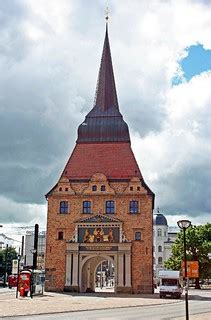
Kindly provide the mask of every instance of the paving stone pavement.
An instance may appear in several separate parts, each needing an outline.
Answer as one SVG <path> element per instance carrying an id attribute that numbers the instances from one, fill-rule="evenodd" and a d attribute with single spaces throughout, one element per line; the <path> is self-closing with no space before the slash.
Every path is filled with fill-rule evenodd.
<path id="1" fill-rule="evenodd" d="M 20 297 L 16 300 L 16 293 L 14 289 L 12 290 L 0 290 L 0 319 L 10 316 L 44 314 L 64 312 L 79 311 L 116 308 L 142 306 L 178 303 L 182 300 L 172 299 L 160 299 L 158 293 L 151 295 L 126 295 L 120 294 L 115 296 L 110 293 L 106 294 L 83 294 L 61 293 L 53 293 L 47 292 L 42 296 L 35 296 L 32 300 L 29 296 L 24 298 Z M 202 315 L 195 315 L 191 316 L 191 320 L 211 320 L 211 313 L 206 313 Z M 177 320 L 181 320 L 185 317 L 178 317 Z"/>
<path id="2" fill-rule="evenodd" d="M 30 315 L 62 312 L 101 309 L 124 307 L 155 305 L 174 303 L 178 303 L 180 300 L 168 299 L 160 299 L 158 294 L 152 295 L 121 295 L 113 296 L 110 294 L 77 294 L 53 293 L 47 292 L 42 296 L 37 296 L 32 299 L 29 297 L 24 298 L 20 297 L 16 300 L 15 291 L 14 289 L 13 291 L 0 294 L 0 317 L 23 315 Z"/>

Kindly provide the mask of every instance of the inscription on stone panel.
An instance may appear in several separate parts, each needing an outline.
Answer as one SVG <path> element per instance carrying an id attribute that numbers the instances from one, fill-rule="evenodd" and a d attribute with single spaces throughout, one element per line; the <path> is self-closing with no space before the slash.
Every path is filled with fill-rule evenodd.
<path id="1" fill-rule="evenodd" d="M 86 245 L 88 246 L 80 246 L 79 249 L 81 251 L 118 251 L 118 246 L 93 246 L 89 245 L 91 246 Z"/>

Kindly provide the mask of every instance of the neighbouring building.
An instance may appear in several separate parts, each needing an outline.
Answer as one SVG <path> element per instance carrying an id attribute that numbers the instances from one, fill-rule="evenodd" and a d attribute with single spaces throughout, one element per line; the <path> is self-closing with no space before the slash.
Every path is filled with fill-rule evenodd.
<path id="1" fill-rule="evenodd" d="M 0 234 L 0 250 L 2 250 L 6 248 L 7 246 L 11 247 L 9 246 L 13 246 L 14 242 L 15 241 L 11 238 L 6 236 L 5 234 L 1 233 Z"/>
<path id="2" fill-rule="evenodd" d="M 46 251 L 46 291 L 67 291 L 88 292 L 95 291 L 96 272 L 102 262 L 110 261 L 114 269 L 115 280 L 114 285 L 114 292 L 137 293 L 153 293 L 153 212 L 154 194 L 146 184 L 144 180 L 131 148 L 129 130 L 119 110 L 111 57 L 107 26 L 106 31 L 100 68 L 98 78 L 94 106 L 78 129 L 78 135 L 75 147 L 56 185 L 50 190 L 46 196 L 48 203 Z"/>
<path id="3" fill-rule="evenodd" d="M 29 267 L 33 266 L 33 259 L 34 239 L 34 232 L 32 231 L 27 231 L 25 237 L 25 254 L 24 265 Z M 37 269 L 44 269 L 45 267 L 45 259 L 46 239 L 46 233 L 45 231 L 41 231 L 38 235 L 38 240 L 37 259 Z"/>
<path id="4" fill-rule="evenodd" d="M 155 282 L 158 277 L 158 274 L 160 270 L 164 269 L 164 262 L 169 259 L 170 255 L 171 257 L 171 252 L 172 246 L 175 241 L 177 237 L 177 232 L 178 234 L 179 230 L 177 227 L 169 227 L 167 221 L 166 217 L 162 214 L 158 211 L 154 216 L 154 220 L 153 218 L 154 223 L 153 230 L 154 239 L 153 252 L 153 259 L 154 261 L 153 266 L 154 272 L 154 276 Z"/>

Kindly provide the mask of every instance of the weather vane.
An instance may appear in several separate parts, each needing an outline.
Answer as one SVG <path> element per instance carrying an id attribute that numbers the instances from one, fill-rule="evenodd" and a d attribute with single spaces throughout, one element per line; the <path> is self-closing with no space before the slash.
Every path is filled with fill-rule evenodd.
<path id="1" fill-rule="evenodd" d="M 105 12 L 105 18 L 107 22 L 109 18 L 109 10 L 107 5 Z"/>

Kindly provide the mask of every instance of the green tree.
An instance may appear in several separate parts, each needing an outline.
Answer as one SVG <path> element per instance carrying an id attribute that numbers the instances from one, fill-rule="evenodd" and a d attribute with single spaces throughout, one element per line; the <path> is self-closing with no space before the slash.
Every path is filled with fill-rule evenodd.
<path id="1" fill-rule="evenodd" d="M 13 259 L 17 259 L 17 253 L 15 248 L 13 247 L 8 247 L 0 251 L 0 276 L 2 276 L 5 274 L 5 270 L 8 276 L 9 275 L 12 273 L 12 261 Z"/>
<path id="2" fill-rule="evenodd" d="M 206 225 L 192 226 L 186 230 L 186 252 L 188 261 L 199 261 L 199 277 L 204 279 L 211 277 L 211 262 L 207 254 L 211 252 L 211 224 L 207 223 Z M 176 240 L 172 247 L 172 254 L 169 259 L 165 263 L 165 267 L 169 269 L 176 270 L 181 270 L 181 262 L 184 258 L 184 247 L 183 231 L 179 232 Z M 199 278 L 196 278 L 196 288 L 200 288 L 199 283 Z"/>

